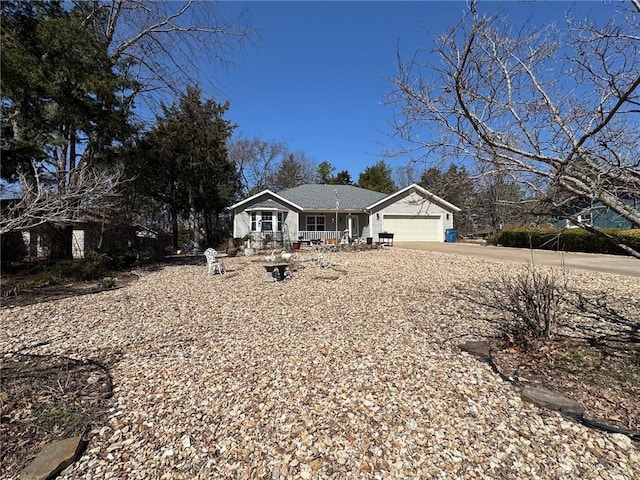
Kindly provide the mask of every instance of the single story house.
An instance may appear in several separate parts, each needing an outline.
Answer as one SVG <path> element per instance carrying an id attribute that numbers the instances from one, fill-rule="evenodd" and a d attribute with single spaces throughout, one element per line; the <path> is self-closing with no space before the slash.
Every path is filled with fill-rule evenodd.
<path id="1" fill-rule="evenodd" d="M 368 238 L 378 242 L 380 233 L 394 233 L 394 242 L 413 241 L 425 241 L 444 242 L 445 230 L 453 228 L 453 214 L 461 210 L 445 200 L 434 195 L 415 183 L 392 194 L 385 194 L 349 185 L 306 184 L 275 193 L 269 190 L 262 191 L 227 208 L 233 215 L 233 238 L 250 238 L 257 247 L 270 244 L 289 245 L 295 242 L 304 242 L 340 238 L 346 234 L 351 239 Z"/>
<path id="2" fill-rule="evenodd" d="M 72 237 L 72 259 L 84 259 L 88 253 L 94 253 L 110 249 L 124 251 L 129 251 L 135 244 L 139 250 L 158 239 L 159 233 L 140 224 L 129 227 L 122 225 L 113 226 L 108 221 L 95 218 L 84 222 L 80 222 L 73 226 Z M 45 226 L 39 226 L 21 232 L 23 242 L 28 258 L 44 258 L 48 257 L 51 245 L 50 230 Z"/>

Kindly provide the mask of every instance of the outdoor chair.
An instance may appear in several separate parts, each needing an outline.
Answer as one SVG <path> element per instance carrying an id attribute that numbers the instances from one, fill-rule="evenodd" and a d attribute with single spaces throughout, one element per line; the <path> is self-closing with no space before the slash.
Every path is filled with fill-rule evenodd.
<path id="1" fill-rule="evenodd" d="M 222 262 L 217 258 L 217 254 L 216 250 L 212 248 L 205 249 L 204 255 L 207 261 L 207 274 L 210 274 L 216 271 L 219 275 L 224 273 L 224 268 Z"/>

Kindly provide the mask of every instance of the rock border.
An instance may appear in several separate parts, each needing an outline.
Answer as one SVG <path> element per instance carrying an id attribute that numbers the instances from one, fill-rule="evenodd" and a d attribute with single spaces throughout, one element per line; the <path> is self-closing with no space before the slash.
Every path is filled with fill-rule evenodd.
<path id="1" fill-rule="evenodd" d="M 520 389 L 520 396 L 522 400 L 550 410 L 557 411 L 566 417 L 587 427 L 608 433 L 624 435 L 634 441 L 640 442 L 640 432 L 625 430 L 617 427 L 592 420 L 584 416 L 585 407 L 574 400 L 559 393 L 546 388 L 520 384 L 518 380 L 502 373 L 494 361 L 488 341 L 469 341 L 458 345 L 461 350 L 489 364 L 493 370 L 504 380 Z"/>
<path id="2" fill-rule="evenodd" d="M 23 480 L 48 480 L 57 477 L 61 472 L 80 458 L 86 448 L 88 442 L 84 436 L 73 437 L 60 440 L 44 445 L 34 460 L 29 463 L 18 475 L 18 479 Z"/>

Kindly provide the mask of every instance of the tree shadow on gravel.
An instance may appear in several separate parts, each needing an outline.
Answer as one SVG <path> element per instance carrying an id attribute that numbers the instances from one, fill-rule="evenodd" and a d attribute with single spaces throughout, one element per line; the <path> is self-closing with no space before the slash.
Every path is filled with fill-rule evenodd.
<path id="1" fill-rule="evenodd" d="M 112 290 L 124 287 L 138 280 L 138 276 L 132 273 L 121 273 L 114 276 L 115 280 L 115 287 L 111 288 L 106 288 L 101 284 L 99 280 L 89 281 L 76 281 L 70 280 L 62 284 L 50 285 L 33 286 L 30 281 L 29 277 L 21 276 L 15 276 L 11 278 L 3 278 L 2 298 L 1 301 L 2 308 L 6 308 L 20 306 L 24 306 L 78 296 L 94 294 L 102 292 L 106 290 Z"/>
<path id="2" fill-rule="evenodd" d="M 2 354 L 0 361 L 0 470 L 14 476 L 31 461 L 45 444 L 61 439 L 88 434 L 91 425 L 100 424 L 106 416 L 106 411 L 112 391 L 111 375 L 108 368 L 103 363 L 93 360 L 80 360 L 54 355 L 37 355 L 12 352 Z"/>

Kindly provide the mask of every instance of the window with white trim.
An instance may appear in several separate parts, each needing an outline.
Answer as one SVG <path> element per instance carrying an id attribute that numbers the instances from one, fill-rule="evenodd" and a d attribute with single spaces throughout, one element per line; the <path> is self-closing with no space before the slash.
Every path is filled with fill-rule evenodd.
<path id="1" fill-rule="evenodd" d="M 256 212 L 251 212 L 251 231 L 257 231 L 258 220 Z"/>
<path id="2" fill-rule="evenodd" d="M 285 213 L 283 212 L 277 212 L 277 225 L 278 231 L 282 231 L 285 217 Z"/>
<path id="3" fill-rule="evenodd" d="M 306 231 L 325 231 L 325 217 L 322 215 L 310 215 L 306 217 Z"/>
<path id="4" fill-rule="evenodd" d="M 262 222 L 261 227 L 261 231 L 273 231 L 273 216 L 272 212 L 268 211 L 269 212 L 265 211 L 261 212 L 261 218 Z"/>

